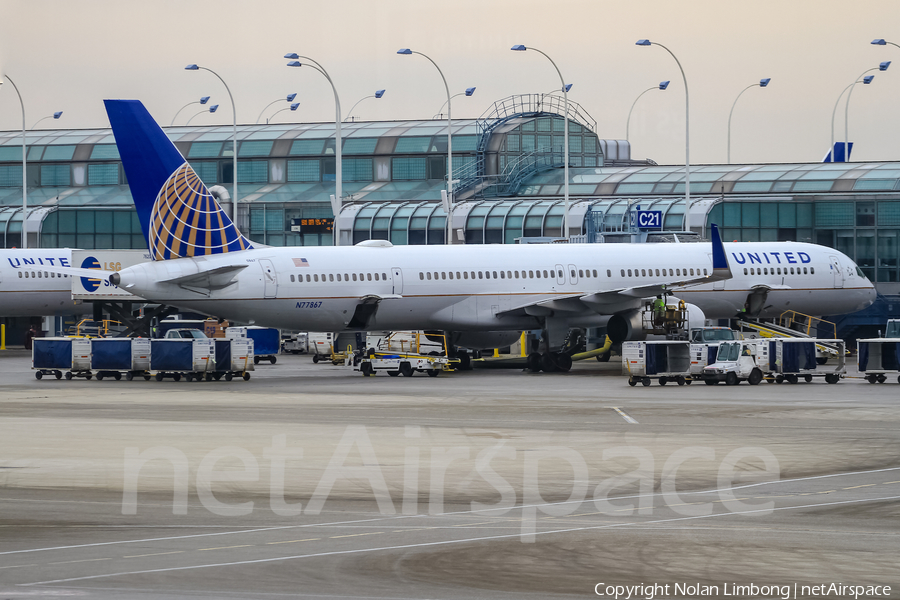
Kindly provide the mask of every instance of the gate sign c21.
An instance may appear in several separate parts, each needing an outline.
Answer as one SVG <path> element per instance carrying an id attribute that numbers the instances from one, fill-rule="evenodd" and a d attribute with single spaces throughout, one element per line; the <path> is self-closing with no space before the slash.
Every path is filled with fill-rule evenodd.
<path id="1" fill-rule="evenodd" d="M 662 229 L 662 211 L 651 211 L 637 210 L 634 214 L 635 223 L 632 225 L 642 229 Z"/>

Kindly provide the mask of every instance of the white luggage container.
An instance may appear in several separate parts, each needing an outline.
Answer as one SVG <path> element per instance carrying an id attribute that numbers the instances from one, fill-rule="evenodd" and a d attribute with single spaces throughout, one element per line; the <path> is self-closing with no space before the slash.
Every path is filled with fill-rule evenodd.
<path id="1" fill-rule="evenodd" d="M 653 377 L 658 378 L 659 384 L 664 385 L 670 381 L 675 382 L 679 385 L 690 384 L 691 364 L 691 346 L 689 341 L 681 341 L 662 340 L 652 341 L 625 342 L 622 344 L 623 370 L 629 377 L 629 385 L 634 386 L 639 382 L 645 386 L 649 386 Z"/>

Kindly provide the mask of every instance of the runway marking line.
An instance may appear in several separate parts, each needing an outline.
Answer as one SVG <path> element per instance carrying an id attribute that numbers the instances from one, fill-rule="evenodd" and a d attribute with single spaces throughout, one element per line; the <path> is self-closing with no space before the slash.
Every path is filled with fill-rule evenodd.
<path id="1" fill-rule="evenodd" d="M 631 424 L 639 424 L 639 422 L 635 419 L 619 408 L 617 407 L 609 407 L 618 413 L 625 421 Z"/>
<path id="2" fill-rule="evenodd" d="M 94 562 L 99 561 L 112 560 L 113 559 L 110 557 L 105 558 L 85 559 L 77 560 L 56 562 L 46 563 L 51 565 L 60 564 L 67 564 L 87 562 Z"/>
<path id="3" fill-rule="evenodd" d="M 332 536 L 328 539 L 333 539 L 344 538 L 364 536 L 371 535 L 383 534 L 385 532 L 368 532 L 366 533 L 351 534 L 336 536 Z"/>
<path id="4" fill-rule="evenodd" d="M 900 481 L 893 481 L 889 482 L 885 482 L 881 484 L 883 485 L 894 484 L 896 484 L 900 483 Z"/>
<path id="5" fill-rule="evenodd" d="M 169 551 L 171 552 L 152 553 L 148 554 L 136 555 L 131 555 L 123 556 L 125 559 L 142 557 L 155 556 L 167 555 L 186 552 L 184 551 Z"/>
<path id="6" fill-rule="evenodd" d="M 498 509 L 483 509 L 440 513 L 435 515 L 423 514 L 385 517 L 381 516 L 375 518 L 350 521 L 327 522 L 298 525 L 288 525 L 234 530 L 220 532 L 151 538 L 145 538 L 70 545 L 35 548 L 0 552 L 0 556 L 4 555 L 17 554 L 123 544 L 143 543 L 240 534 L 247 534 L 271 531 L 342 525 L 357 525 L 361 523 L 391 521 L 439 516 L 449 516 L 470 514 L 489 513 Z M 681 492 L 680 496 L 718 493 L 724 490 L 731 491 L 755 487 L 793 483 L 803 481 L 877 473 L 900 471 L 900 466 L 862 471 L 829 474 L 780 480 L 767 481 L 725 488 Z M 541 507 L 558 506 L 576 503 L 581 504 L 584 500 L 568 501 L 548 502 L 516 506 L 509 510 L 522 510 Z M 662 496 L 662 491 L 646 495 L 636 495 L 616 497 L 610 500 L 622 500 Z M 752 499 L 767 499 L 791 496 L 760 496 Z"/>
<path id="7" fill-rule="evenodd" d="M 252 544 L 245 545 L 240 545 L 221 547 L 198 549 L 195 551 L 207 551 L 227 549 L 240 548 L 244 547 L 248 547 L 255 546 Z"/>
<path id="8" fill-rule="evenodd" d="M 877 485 L 878 484 L 864 484 L 866 485 L 861 485 L 849 487 L 841 488 L 844 490 L 856 489 L 865 487 L 869 487 Z"/>
<path id="9" fill-rule="evenodd" d="M 479 542 L 493 540 L 517 538 L 521 537 L 521 533 L 490 536 L 379 547 L 329 551 L 302 555 L 297 555 L 219 563 L 162 568 L 84 576 L 19 584 L 18 587 L 27 587 L 124 576 L 210 568 L 275 562 L 329 556 L 368 553 L 383 551 L 440 546 L 454 544 Z M 893 496 L 869 499 L 852 500 L 765 509 L 759 509 L 737 512 L 728 512 L 706 515 L 679 517 L 642 522 L 632 522 L 533 532 L 533 536 L 546 535 L 633 526 L 644 527 L 651 525 L 720 517 L 741 516 L 763 512 L 769 514 L 777 511 L 801 509 L 889 500 L 899 500 L 900 496 Z"/>
<path id="10" fill-rule="evenodd" d="M 318 541 L 322 538 L 308 538 L 306 539 L 294 540 L 282 541 L 268 542 L 267 545 L 285 544 L 290 543 L 295 543 L 311 541 Z"/>
<path id="11" fill-rule="evenodd" d="M 38 566 L 36 563 L 35 564 L 21 565 L 0 566 L 0 570 L 5 569 L 28 567 Z"/>

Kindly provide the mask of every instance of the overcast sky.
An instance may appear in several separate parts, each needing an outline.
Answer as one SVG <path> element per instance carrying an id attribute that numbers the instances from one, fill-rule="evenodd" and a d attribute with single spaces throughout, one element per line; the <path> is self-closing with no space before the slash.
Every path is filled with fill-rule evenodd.
<path id="1" fill-rule="evenodd" d="M 303 122 L 334 120 L 333 96 L 325 78 L 311 69 L 288 69 L 282 56 L 289 51 L 313 57 L 328 70 L 338 89 L 345 112 L 359 99 L 385 87 L 384 98 L 363 101 L 353 114 L 365 120 L 429 119 L 447 98 L 436 69 L 422 57 L 396 55 L 405 46 L 429 55 L 442 69 L 454 94 L 476 85 L 475 96 L 454 99 L 454 118 L 476 118 L 497 100 L 519 93 L 546 92 L 560 87 L 551 63 L 538 53 L 509 51 L 514 43 L 539 48 L 552 57 L 573 89 L 569 96 L 596 119 L 600 138 L 625 138 L 628 110 L 641 91 L 671 79 L 668 90 L 645 93 L 635 108 L 631 126 L 633 156 L 672 165 L 684 162 L 685 92 L 677 64 L 663 48 L 635 46 L 640 37 L 666 45 L 682 61 L 691 93 L 691 163 L 725 163 L 728 111 L 743 88 L 771 76 L 770 87 L 749 89 L 738 102 L 732 122 L 732 162 L 818 162 L 829 146 L 832 111 L 839 94 L 864 71 L 888 59 L 896 63 L 869 86 L 855 85 L 850 106 L 850 139 L 856 143 L 853 160 L 900 160 L 900 121 L 895 113 L 900 92 L 900 48 L 869 45 L 875 37 L 900 43 L 900 6 L 896 0 L 627 0 L 454 0 L 448 3 L 431 0 L 151 0 L 0 0 L 0 69 L 18 84 L 25 102 L 28 128 L 41 117 L 63 109 L 61 121 L 44 121 L 40 127 L 108 127 L 102 98 L 138 98 L 163 125 L 168 125 L 180 107 L 206 94 L 222 106 L 216 114 L 197 115 L 193 124 L 231 124 L 232 111 L 223 85 L 210 73 L 184 71 L 186 63 L 211 67 L 227 82 L 234 95 L 239 123 L 254 123 L 266 103 L 296 91 L 300 110 L 280 113 L 275 120 Z M 13 89 L 0 85 L 0 130 L 20 129 L 22 115 Z M 837 139 L 844 139 L 843 101 L 836 120 Z M 191 106 L 178 117 L 182 124 L 201 107 Z"/>

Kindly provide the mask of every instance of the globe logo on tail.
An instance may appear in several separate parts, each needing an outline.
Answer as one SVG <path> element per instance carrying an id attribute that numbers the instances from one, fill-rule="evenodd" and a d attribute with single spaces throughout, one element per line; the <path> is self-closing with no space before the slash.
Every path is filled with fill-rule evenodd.
<path id="1" fill-rule="evenodd" d="M 253 248 L 252 243 L 243 236 L 186 161 L 168 177 L 157 196 L 150 215 L 149 248 L 154 261 L 234 252 Z"/>

